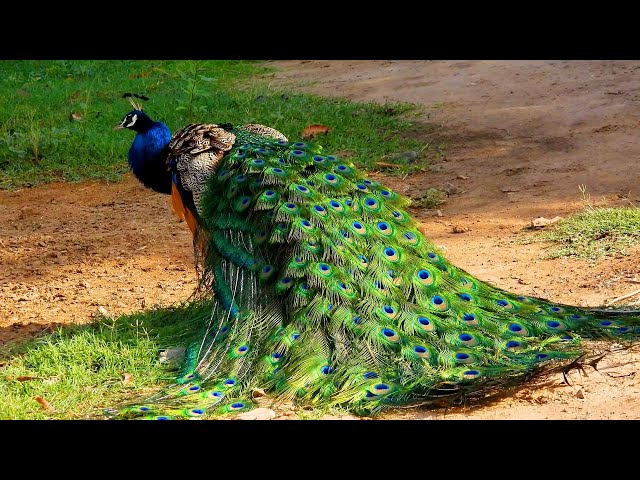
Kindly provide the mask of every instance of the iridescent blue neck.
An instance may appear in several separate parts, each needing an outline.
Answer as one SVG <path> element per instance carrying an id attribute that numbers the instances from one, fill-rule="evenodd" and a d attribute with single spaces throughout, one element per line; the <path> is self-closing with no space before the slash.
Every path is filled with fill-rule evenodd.
<path id="1" fill-rule="evenodd" d="M 128 153 L 128 163 L 134 175 L 147 187 L 162 193 L 171 193 L 171 174 L 167 165 L 168 145 L 171 139 L 171 133 L 168 127 L 164 123 L 158 122 L 151 122 L 149 127 L 137 133 L 131 146 Z"/>

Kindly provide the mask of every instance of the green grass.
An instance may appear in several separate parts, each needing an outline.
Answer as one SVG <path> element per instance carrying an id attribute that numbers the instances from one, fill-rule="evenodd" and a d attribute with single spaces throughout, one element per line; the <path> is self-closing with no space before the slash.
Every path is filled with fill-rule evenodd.
<path id="1" fill-rule="evenodd" d="M 536 241 L 552 242 L 553 246 L 547 256 L 551 258 L 556 258 L 570 256 L 587 259 L 597 259 L 605 256 L 624 255 L 627 248 L 631 246 L 640 244 L 640 208 L 615 208 L 589 207 L 584 211 L 571 217 L 561 220 L 547 231 L 543 231 L 536 236 Z"/>
<path id="2" fill-rule="evenodd" d="M 159 363 L 160 349 L 176 346 L 176 342 L 185 334 L 187 322 L 175 322 L 173 309 L 167 308 L 123 316 L 115 320 L 103 319 L 93 324 L 60 329 L 31 341 L 15 343 L 0 351 L 0 398 L 0 419 L 67 419 L 104 418 L 103 409 L 116 406 L 122 402 L 133 401 L 141 395 L 147 395 L 157 390 L 175 375 L 166 364 Z M 35 399 L 42 396 L 51 406 L 53 411 L 44 410 Z M 199 305 L 194 303 L 189 310 L 196 317 Z M 33 377 L 26 380 L 18 377 Z"/>
<path id="3" fill-rule="evenodd" d="M 419 139 L 421 128 L 414 123 L 424 112 L 414 105 L 401 103 L 359 103 L 296 93 L 271 86 L 267 74 L 272 71 L 265 63 L 249 61 L 215 61 L 69 60 L 12 61 L 0 61 L 0 189 L 9 189 L 57 180 L 74 181 L 85 179 L 117 180 L 128 170 L 126 155 L 133 137 L 133 132 L 111 130 L 131 108 L 123 93 L 130 92 L 147 95 L 144 109 L 154 119 L 163 121 L 173 130 L 195 121 L 267 124 L 280 130 L 293 140 L 299 138 L 304 127 L 310 124 L 322 124 L 332 128 L 329 133 L 314 139 L 328 151 L 339 154 L 366 168 L 374 167 L 376 161 L 404 151 L 419 151 L 422 163 L 443 154 Z"/>

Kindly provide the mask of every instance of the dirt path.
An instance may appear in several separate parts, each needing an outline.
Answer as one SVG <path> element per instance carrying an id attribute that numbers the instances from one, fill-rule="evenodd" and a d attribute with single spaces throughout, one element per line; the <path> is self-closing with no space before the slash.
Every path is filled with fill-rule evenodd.
<path id="1" fill-rule="evenodd" d="M 578 185 L 585 184 L 593 199 L 614 206 L 640 202 L 637 168 L 640 146 L 636 132 L 640 119 L 640 61 L 279 61 L 270 63 L 280 68 L 271 81 L 321 95 L 340 96 L 360 101 L 407 101 L 433 107 L 427 122 L 441 125 L 433 133 L 425 126 L 424 140 L 447 144 L 447 157 L 433 169 L 404 179 L 385 178 L 385 183 L 402 193 L 414 194 L 450 183 L 463 192 L 448 198 L 439 218 L 417 210 L 433 241 L 445 250 L 450 260 L 480 278 L 512 291 L 582 306 L 595 306 L 638 288 L 623 279 L 640 278 L 640 249 L 632 249 L 629 256 L 606 259 L 595 264 L 575 259 L 542 260 L 544 249 L 541 244 L 521 245 L 513 243 L 533 218 L 563 216 L 583 209 Z M 77 185 L 56 185 L 0 194 L 0 297 L 0 342 L 35 332 L 54 323 L 89 322 L 99 306 L 114 314 L 188 298 L 195 284 L 189 230 L 172 215 L 166 197 L 144 190 L 131 177 L 121 184 L 85 183 Z M 435 418 L 512 419 L 640 418 L 640 378 L 635 374 L 640 363 L 640 354 L 632 352 L 610 354 L 600 365 L 601 374 L 587 367 L 588 378 L 573 371 L 570 386 L 562 383 L 562 375 L 551 376 L 544 385 L 529 385 L 507 398 L 475 408 L 431 411 L 420 409 L 397 411 L 384 418 Z"/>

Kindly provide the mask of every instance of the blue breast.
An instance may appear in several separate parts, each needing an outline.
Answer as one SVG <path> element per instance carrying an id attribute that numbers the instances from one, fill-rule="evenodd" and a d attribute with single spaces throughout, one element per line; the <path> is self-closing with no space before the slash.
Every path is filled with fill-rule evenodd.
<path id="1" fill-rule="evenodd" d="M 147 187 L 159 192 L 168 194 L 171 193 L 171 174 L 168 169 L 167 162 L 167 147 L 171 139 L 171 133 L 167 126 L 160 122 L 154 122 L 153 126 L 146 131 L 137 133 L 131 146 L 128 153 L 128 163 L 134 175 Z"/>

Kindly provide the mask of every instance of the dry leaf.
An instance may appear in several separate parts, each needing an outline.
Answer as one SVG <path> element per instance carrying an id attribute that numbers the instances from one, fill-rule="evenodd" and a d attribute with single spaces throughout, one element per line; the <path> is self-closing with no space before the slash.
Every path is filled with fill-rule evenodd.
<path id="1" fill-rule="evenodd" d="M 78 121 L 82 119 L 82 115 L 81 115 L 77 113 L 72 113 L 71 115 L 71 119 Z"/>
<path id="2" fill-rule="evenodd" d="M 16 380 L 21 382 L 26 381 L 32 380 L 37 378 L 38 377 L 28 376 L 19 376 L 15 378 Z"/>
<path id="3" fill-rule="evenodd" d="M 396 168 L 400 167 L 400 165 L 392 163 L 384 162 L 375 162 L 376 164 L 377 165 L 383 168 Z"/>
<path id="4" fill-rule="evenodd" d="M 304 140 L 310 139 L 320 134 L 325 134 L 329 132 L 330 128 L 326 126 L 317 124 L 313 124 L 308 126 L 303 129 L 301 138 Z"/>
<path id="5" fill-rule="evenodd" d="M 555 217 L 551 219 L 548 219 L 544 217 L 539 217 L 531 221 L 529 228 L 543 228 L 548 225 L 550 225 L 556 223 L 562 219 L 562 217 L 558 216 Z"/>
<path id="6" fill-rule="evenodd" d="M 130 383 L 132 380 L 132 374 L 127 373 L 123 373 L 123 378 L 122 382 L 126 384 L 126 383 Z"/>
<path id="7" fill-rule="evenodd" d="M 51 405 L 47 400 L 40 396 L 38 396 L 33 399 L 40 404 L 43 409 L 49 411 L 53 411 L 53 407 Z"/>

